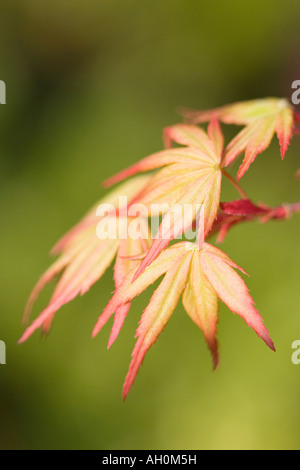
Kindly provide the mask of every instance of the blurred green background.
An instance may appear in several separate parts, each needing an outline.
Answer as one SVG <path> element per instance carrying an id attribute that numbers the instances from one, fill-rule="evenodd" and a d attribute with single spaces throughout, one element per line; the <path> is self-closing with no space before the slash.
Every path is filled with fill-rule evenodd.
<path id="1" fill-rule="evenodd" d="M 221 305 L 218 337 L 220 342 L 221 362 L 218 370 L 213 374 L 209 354 L 202 335 L 179 306 L 158 342 L 148 354 L 134 386 L 125 404 L 121 399 L 122 386 L 129 364 L 137 322 L 151 292 L 145 292 L 133 305 L 121 335 L 109 352 L 106 348 L 110 325 L 94 340 L 90 339 L 92 328 L 113 291 L 112 268 L 87 294 L 61 309 L 57 316 L 50 336 L 44 341 L 37 332 L 24 346 L 16 344 L 22 332 L 21 315 L 31 288 L 50 263 L 48 252 L 53 245 L 104 193 L 101 181 L 124 167 L 162 147 L 162 127 L 179 122 L 179 107 L 208 108 L 240 100 L 270 96 L 291 96 L 291 82 L 300 78 L 299 31 L 299 0 L 211 0 L 207 2 L 199 0 L 84 0 L 2 0 L 0 22 L 0 78 L 7 84 L 7 104 L 0 107 L 1 227 L 0 339 L 7 343 L 7 366 L 0 366 L 0 449 L 299 449 L 300 391 L 300 367 L 291 363 L 291 343 L 300 337 L 299 243 L 300 219 L 296 217 L 284 223 L 253 224 L 236 227 L 222 248 L 251 274 L 248 284 L 277 348 L 274 355 L 241 320 Z M 293 176 L 299 165 L 300 140 L 295 140 L 282 164 L 277 141 L 257 160 L 243 180 L 244 187 L 254 199 L 272 205 L 300 200 L 300 186 Z M 47 302 L 52 288 L 47 288 L 35 306 L 35 316 Z M 222 200 L 236 199 L 236 194 L 225 182 Z"/>

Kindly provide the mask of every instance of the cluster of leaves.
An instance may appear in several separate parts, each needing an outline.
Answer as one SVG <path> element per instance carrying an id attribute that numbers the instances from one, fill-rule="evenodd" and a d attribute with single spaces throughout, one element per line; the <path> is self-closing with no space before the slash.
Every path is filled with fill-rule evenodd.
<path id="1" fill-rule="evenodd" d="M 42 277 L 32 292 L 25 310 L 25 318 L 27 322 L 34 302 L 46 283 L 59 275 L 59 280 L 48 305 L 26 330 L 19 342 L 24 342 L 37 328 L 48 333 L 55 314 L 61 306 L 87 291 L 103 274 L 116 257 L 114 271 L 115 293 L 99 318 L 92 334 L 95 337 L 113 314 L 114 320 L 108 346 L 112 345 L 119 333 L 130 308 L 131 301 L 155 281 L 162 278 L 142 316 L 136 333 L 137 339 L 123 391 L 124 399 L 128 393 L 146 353 L 167 324 L 180 298 L 187 313 L 202 331 L 212 355 L 214 368 L 218 363 L 217 327 L 219 299 L 242 318 L 273 351 L 274 345 L 243 280 L 236 270 L 246 273 L 222 251 L 207 242 L 208 237 L 218 232 L 218 241 L 222 241 L 230 228 L 239 223 L 259 219 L 264 222 L 273 219 L 285 219 L 300 209 L 299 203 L 271 208 L 262 204 L 256 205 L 249 199 L 236 180 L 224 170 L 243 153 L 244 158 L 236 176 L 239 181 L 256 157 L 268 147 L 275 133 L 278 137 L 283 159 L 294 133 L 299 133 L 300 117 L 285 99 L 268 98 L 234 104 L 207 111 L 184 111 L 186 122 L 165 128 L 165 149 L 144 159 L 105 182 L 106 187 L 123 182 L 87 214 L 80 223 L 58 242 L 53 251 L 58 258 Z M 117 208 L 119 194 L 130 200 L 129 206 L 118 214 L 120 221 L 118 235 L 101 240 L 96 236 L 96 229 L 99 219 L 95 208 L 108 202 Z M 156 235 L 152 238 L 147 218 L 136 215 L 140 235 L 137 239 L 132 237 L 128 230 L 128 208 L 137 202 L 147 207 L 165 203 L 170 207 L 164 214 Z M 185 227 L 192 226 L 197 218 L 196 209 L 190 212 L 188 220 L 183 220 L 180 215 L 170 224 L 170 213 L 175 204 L 181 206 L 188 204 L 196 208 L 199 204 L 204 207 L 203 234 L 196 242 L 182 241 L 170 244 L 171 240 L 177 238 Z M 240 191 L 241 199 L 225 203 L 220 201 L 221 185 L 223 175 Z M 244 127 L 225 148 L 220 122 Z M 198 124 L 209 123 L 206 131 Z"/>

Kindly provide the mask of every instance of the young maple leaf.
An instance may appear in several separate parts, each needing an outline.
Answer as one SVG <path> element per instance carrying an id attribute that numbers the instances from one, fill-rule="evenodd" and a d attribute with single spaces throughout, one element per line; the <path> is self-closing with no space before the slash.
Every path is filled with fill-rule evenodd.
<path id="1" fill-rule="evenodd" d="M 50 282 L 55 276 L 61 274 L 49 304 L 45 309 L 25 332 L 19 342 L 24 342 L 36 329 L 41 327 L 44 333 L 49 331 L 55 313 L 65 304 L 74 299 L 77 295 L 86 293 L 95 282 L 102 276 L 117 254 L 117 258 L 114 273 L 115 284 L 117 288 L 130 269 L 139 265 L 138 257 L 148 251 L 151 238 L 147 221 L 142 217 L 138 219 L 140 236 L 132 238 L 127 232 L 130 220 L 125 217 L 119 218 L 117 227 L 115 227 L 116 218 L 112 215 L 112 224 L 108 224 L 108 228 L 117 232 L 103 239 L 97 237 L 97 226 L 102 219 L 96 213 L 96 208 L 108 205 L 117 207 L 119 193 L 130 198 L 146 184 L 150 177 L 144 176 L 139 176 L 127 182 L 102 200 L 65 236 L 60 240 L 53 250 L 56 254 L 60 253 L 59 257 L 41 278 L 31 293 L 24 312 L 24 320 L 27 322 L 34 303 L 39 294 L 46 284 Z M 118 313 L 118 321 L 114 327 L 114 335 L 121 328 L 127 311 L 124 306 Z"/>
<path id="2" fill-rule="evenodd" d="M 133 202 L 142 204 L 152 208 L 154 203 L 167 205 L 168 209 L 165 213 L 161 224 L 150 248 L 135 275 L 134 281 L 143 271 L 169 243 L 172 239 L 176 238 L 191 227 L 193 222 L 198 215 L 199 207 L 203 205 L 204 213 L 204 235 L 208 234 L 216 217 L 219 205 L 222 173 L 219 165 L 222 157 L 223 137 L 217 118 L 213 118 L 208 127 L 207 133 L 196 126 L 181 124 L 168 128 L 166 134 L 169 140 L 187 146 L 183 148 L 169 149 L 150 156 L 108 180 L 106 184 L 111 185 L 139 172 L 162 168 L 149 182 L 147 186 L 136 197 Z M 188 214 L 177 209 L 186 207 L 188 204 L 190 209 Z"/>
<path id="3" fill-rule="evenodd" d="M 300 207 L 300 203 L 280 205 L 274 208 L 268 206 L 260 203 L 256 205 L 248 199 L 241 199 L 229 202 L 221 202 L 219 212 L 209 235 L 213 235 L 214 233 L 219 232 L 217 240 L 219 243 L 223 242 L 229 230 L 238 223 L 252 221 L 258 219 L 263 223 L 265 223 L 271 220 L 284 220 L 291 216 L 294 213 L 299 212 Z"/>
<path id="4" fill-rule="evenodd" d="M 229 258 L 225 253 L 205 242 L 199 247 L 196 243 L 186 242 L 180 242 L 172 246 L 167 247 L 143 272 L 133 283 L 134 269 L 126 276 L 101 315 L 91 336 L 95 337 L 109 319 L 118 309 L 132 301 L 139 294 L 163 275 L 163 279 L 153 295 L 141 318 L 136 334 L 138 338 L 132 354 L 132 359 L 123 389 L 123 399 L 127 396 L 142 363 L 146 353 L 156 340 L 168 322 L 181 296 L 184 307 L 190 317 L 203 332 L 207 343 L 212 354 L 214 369 L 218 363 L 218 348 L 216 339 L 218 315 L 218 297 L 224 302 L 232 312 L 242 317 L 246 322 L 265 342 L 271 349 L 276 350 L 260 315 L 253 305 L 253 301 L 244 282 L 234 269 L 244 271 Z"/>
<path id="5" fill-rule="evenodd" d="M 185 111 L 184 115 L 188 121 L 195 124 L 209 121 L 215 114 L 223 123 L 230 124 L 243 125 L 245 126 L 228 145 L 225 150 L 223 161 L 223 166 L 227 166 L 233 162 L 241 153 L 245 151 L 245 156 L 237 175 L 237 179 L 241 178 L 258 155 L 268 148 L 276 131 L 280 143 L 282 160 L 284 158 L 293 134 L 294 121 L 296 118 L 292 107 L 286 99 L 272 98 L 265 98 L 267 99 L 254 100 L 231 104 L 218 108 L 206 111 Z"/>

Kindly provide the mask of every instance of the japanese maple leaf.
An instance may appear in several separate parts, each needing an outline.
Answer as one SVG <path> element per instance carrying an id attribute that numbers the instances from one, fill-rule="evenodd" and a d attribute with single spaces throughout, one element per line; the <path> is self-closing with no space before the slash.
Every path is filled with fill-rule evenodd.
<path id="1" fill-rule="evenodd" d="M 293 109 L 286 99 L 274 98 L 267 98 L 265 99 L 246 101 L 234 104 L 230 104 L 222 107 L 206 111 L 185 111 L 184 114 L 188 121 L 192 123 L 200 123 L 208 121 L 215 115 L 223 122 L 229 124 L 243 125 L 245 126 L 228 145 L 225 152 L 222 164 L 226 166 L 230 165 L 241 153 L 245 151 L 245 156 L 237 175 L 237 179 L 241 178 L 258 155 L 268 148 L 275 133 L 277 134 L 280 144 L 282 160 L 284 158 L 293 134 L 293 129 L 295 117 Z"/>
<path id="2" fill-rule="evenodd" d="M 284 220 L 291 216 L 294 213 L 299 212 L 300 203 L 281 205 L 273 208 L 261 203 L 257 204 L 257 205 L 248 199 L 241 199 L 229 202 L 221 202 L 219 212 L 209 235 L 213 235 L 214 233 L 219 232 L 217 240 L 219 242 L 223 242 L 229 230 L 234 226 L 242 222 L 252 221 L 258 219 L 263 223 L 273 220 Z"/>
<path id="3" fill-rule="evenodd" d="M 166 212 L 151 247 L 141 264 L 134 277 L 134 281 L 168 244 L 170 240 L 176 238 L 191 226 L 199 211 L 199 207 L 203 205 L 204 215 L 204 235 L 208 234 L 216 217 L 219 205 L 222 173 L 219 165 L 222 157 L 223 137 L 217 118 L 213 118 L 208 127 L 207 133 L 196 126 L 183 124 L 176 125 L 167 129 L 167 135 L 169 142 L 173 141 L 186 147 L 180 148 L 168 149 L 150 156 L 108 180 L 106 184 L 111 185 L 139 172 L 162 168 L 155 174 L 148 184 L 133 201 L 153 208 L 154 204 L 164 204 L 170 208 Z M 188 215 L 175 210 L 188 205 L 191 210 Z"/>
<path id="4" fill-rule="evenodd" d="M 229 230 L 237 224 L 244 222 L 253 220 L 259 217 L 263 217 L 270 212 L 271 208 L 263 205 L 256 205 L 248 199 L 240 199 L 235 201 L 227 202 L 221 202 L 219 211 L 211 231 L 209 235 L 212 235 L 218 231 L 218 235 L 217 242 L 219 243 L 223 242 Z"/>
<path id="5" fill-rule="evenodd" d="M 101 315 L 93 331 L 95 337 L 103 326 L 114 313 L 132 300 L 160 277 L 164 276 L 159 286 L 155 291 L 141 318 L 136 334 L 138 338 L 132 354 L 132 359 L 123 389 L 123 399 L 127 396 L 147 351 L 153 345 L 168 322 L 181 296 L 185 310 L 190 317 L 203 332 L 207 343 L 212 354 L 214 369 L 218 363 L 218 347 L 216 338 L 218 315 L 218 297 L 224 302 L 232 312 L 236 313 L 244 319 L 265 342 L 274 351 L 274 346 L 259 314 L 253 305 L 253 301 L 243 280 L 236 272 L 234 268 L 244 271 L 229 258 L 225 253 L 205 242 L 199 247 L 196 243 L 186 242 L 179 242 L 163 250 L 159 255 L 143 272 L 136 281 L 131 282 L 135 273 L 134 269 L 126 276 Z"/>
<path id="6" fill-rule="evenodd" d="M 146 184 L 149 178 L 145 176 L 139 176 L 125 183 L 115 191 L 103 199 L 65 236 L 60 240 L 52 251 L 60 256 L 45 273 L 34 288 L 27 303 L 24 314 L 24 320 L 27 322 L 34 303 L 39 294 L 46 284 L 56 276 L 61 275 L 48 306 L 44 310 L 25 332 L 19 342 L 25 341 L 37 328 L 42 327 L 43 332 L 48 332 L 55 314 L 63 305 L 74 299 L 77 295 L 86 293 L 95 282 L 102 276 L 117 254 L 114 272 L 115 286 L 119 286 L 127 272 L 140 264 L 139 257 L 148 251 L 151 241 L 151 236 L 148 226 L 148 222 L 142 217 L 138 218 L 140 236 L 132 238 L 127 232 L 130 221 L 125 217 L 120 217 L 117 224 L 117 233 L 108 234 L 107 238 L 102 239 L 97 236 L 97 225 L 101 219 L 97 214 L 96 209 L 100 206 L 118 206 L 118 194 L 126 195 L 129 199 Z M 118 313 L 118 321 L 114 327 L 115 333 L 121 328 L 128 309 L 125 305 Z M 111 227 L 114 228 L 115 217 L 112 221 Z"/>

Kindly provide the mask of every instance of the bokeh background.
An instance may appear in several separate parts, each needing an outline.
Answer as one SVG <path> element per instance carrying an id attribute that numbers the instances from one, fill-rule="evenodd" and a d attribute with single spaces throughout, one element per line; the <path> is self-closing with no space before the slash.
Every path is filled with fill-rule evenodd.
<path id="1" fill-rule="evenodd" d="M 23 308 L 31 289 L 50 261 L 48 252 L 58 238 L 80 219 L 103 194 L 102 181 L 115 172 L 162 147 L 162 127 L 180 121 L 179 107 L 208 108 L 235 101 L 268 96 L 291 96 L 291 83 L 300 77 L 299 40 L 299 0 L 209 0 L 109 0 L 2 0 L 0 20 L 0 78 L 7 84 L 7 104 L 0 107 L 1 227 L 0 337 L 7 345 L 7 366 L 0 366 L 0 449 L 299 449 L 300 389 L 300 367 L 291 363 L 291 343 L 300 337 L 299 243 L 300 218 L 264 225 L 258 223 L 236 227 L 222 248 L 252 275 L 247 283 L 277 347 L 274 355 L 241 320 L 221 305 L 218 337 L 220 342 L 221 364 L 213 374 L 209 354 L 202 335 L 179 306 L 158 342 L 148 354 L 134 386 L 125 404 L 121 399 L 122 384 L 128 368 L 137 322 L 151 292 L 146 292 L 135 301 L 119 339 L 108 352 L 106 348 L 110 325 L 94 340 L 89 339 L 92 328 L 113 291 L 112 270 L 83 297 L 77 299 L 58 313 L 50 336 L 44 341 L 37 332 L 25 345 L 18 346 L 17 341 L 22 332 L 21 319 Z M 300 200 L 300 185 L 293 176 L 300 165 L 300 141 L 295 138 L 285 160 L 281 161 L 277 141 L 257 160 L 243 180 L 244 187 L 254 199 L 272 205 Z M 36 316 L 49 298 L 51 287 L 45 290 L 33 311 Z M 236 199 L 236 194 L 225 182 L 222 200 Z"/>

